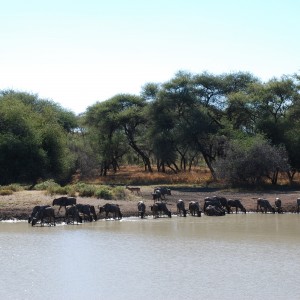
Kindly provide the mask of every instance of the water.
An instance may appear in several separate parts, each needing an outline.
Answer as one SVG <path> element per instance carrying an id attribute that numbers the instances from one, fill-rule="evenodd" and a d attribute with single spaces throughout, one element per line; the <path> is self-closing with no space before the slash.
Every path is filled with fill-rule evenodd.
<path id="1" fill-rule="evenodd" d="M 300 216 L 295 214 L 274 215 L 248 214 L 228 215 L 221 217 L 179 217 L 152 219 L 125 218 L 121 221 L 111 221 L 100 220 L 96 222 L 79 225 L 59 225 L 55 227 L 33 227 L 25 222 L 0 222 L 0 299 L 173 299 L 300 299 Z"/>

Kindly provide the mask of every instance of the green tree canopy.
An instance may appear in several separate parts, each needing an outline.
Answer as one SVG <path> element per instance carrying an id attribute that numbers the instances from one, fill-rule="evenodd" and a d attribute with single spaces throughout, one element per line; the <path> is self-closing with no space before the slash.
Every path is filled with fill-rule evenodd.
<path id="1" fill-rule="evenodd" d="M 147 120 L 144 114 L 144 109 L 148 103 L 142 98 L 137 96 L 125 94 L 121 94 L 101 103 L 97 103 L 89 108 L 85 116 L 85 124 L 93 130 L 93 132 L 98 132 L 98 136 L 103 137 L 97 141 L 99 141 L 99 145 L 101 149 L 102 165 L 104 162 L 106 170 L 109 165 L 113 164 L 113 160 L 117 165 L 117 161 L 125 154 L 129 147 L 140 157 L 142 158 L 146 168 L 150 171 L 152 171 L 149 155 L 147 152 L 148 151 L 147 142 L 144 137 Z M 118 157 L 111 157 L 113 153 L 118 153 Z M 126 139 L 126 144 L 124 143 Z"/>
<path id="2" fill-rule="evenodd" d="M 0 167 L 3 171 L 0 180 L 0 184 L 5 184 L 15 182 L 35 183 L 39 178 L 53 178 L 59 181 L 64 181 L 71 175 L 74 159 L 69 150 L 67 142 L 67 131 L 63 124 L 69 123 L 68 130 L 76 125 L 76 118 L 70 113 L 55 105 L 51 105 L 49 101 L 40 100 L 34 95 L 10 91 L 0 93 Z M 69 122 L 61 122 L 67 115 L 69 116 Z"/>

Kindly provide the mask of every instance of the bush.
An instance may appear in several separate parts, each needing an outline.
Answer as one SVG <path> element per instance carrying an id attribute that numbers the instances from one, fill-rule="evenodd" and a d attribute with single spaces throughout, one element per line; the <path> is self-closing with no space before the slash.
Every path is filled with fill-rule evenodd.
<path id="1" fill-rule="evenodd" d="M 38 184 L 33 188 L 36 190 L 46 190 L 48 194 L 53 195 L 53 194 L 68 195 L 74 197 L 78 194 L 79 196 L 84 197 L 94 197 L 103 199 L 107 200 L 116 199 L 126 199 L 125 188 L 120 186 L 112 188 L 105 185 L 97 186 L 80 182 L 74 185 L 68 185 L 63 187 L 58 184 L 53 180 L 49 180 Z"/>
<path id="2" fill-rule="evenodd" d="M 67 187 L 66 185 L 67 193 L 70 197 L 76 197 L 76 191 L 77 193 L 76 188 L 76 186 L 72 185 L 68 185 Z"/>
<path id="3" fill-rule="evenodd" d="M 273 146 L 266 140 L 256 138 L 251 141 L 243 141 L 248 144 L 246 145 L 241 141 L 236 141 L 230 145 L 226 152 L 225 158 L 220 159 L 214 164 L 218 178 L 223 179 L 232 184 L 240 184 L 255 185 L 263 183 L 266 180 L 270 180 L 272 184 L 276 184 L 277 176 L 278 172 L 286 172 L 289 168 L 287 161 L 287 155 L 284 149 Z"/>
<path id="4" fill-rule="evenodd" d="M 111 200 L 113 197 L 112 191 L 107 187 L 105 186 L 100 186 L 102 187 L 98 187 L 95 192 L 95 196 L 99 199 L 99 198 L 107 200 Z"/>
<path id="5" fill-rule="evenodd" d="M 58 185 L 53 185 L 48 187 L 47 189 L 47 193 L 51 195 L 57 194 L 62 195 L 67 195 L 68 193 L 68 187 L 61 187 L 61 186 L 57 184 Z"/>
<path id="6" fill-rule="evenodd" d="M 14 192 L 20 191 L 24 189 L 21 185 L 17 184 L 9 184 L 11 185 L 1 186 L 0 185 L 0 190 L 4 190 Z"/>
<path id="7" fill-rule="evenodd" d="M 60 186 L 60 185 L 56 183 L 53 179 L 52 179 L 36 184 L 34 187 L 35 190 L 48 190 L 49 187 L 56 186 Z"/>
<path id="8" fill-rule="evenodd" d="M 76 183 L 74 187 L 76 191 L 80 192 L 82 190 L 86 189 L 88 185 L 87 184 L 82 182 L 77 182 L 79 183 Z"/>
<path id="9" fill-rule="evenodd" d="M 0 195 L 3 196 L 8 195 L 12 195 L 13 193 L 13 191 L 8 189 L 1 189 L 0 191 Z"/>
<path id="10" fill-rule="evenodd" d="M 124 200 L 126 197 L 126 195 L 124 187 L 118 186 L 119 187 L 114 187 L 112 190 L 112 194 L 114 199 L 119 200 Z"/>
<path id="11" fill-rule="evenodd" d="M 95 194 L 96 189 L 93 185 L 89 185 L 85 184 L 83 185 L 81 185 L 78 191 L 79 192 L 79 196 L 84 197 L 93 197 Z"/>
<path id="12" fill-rule="evenodd" d="M 8 189 L 14 192 L 21 191 L 25 189 L 19 184 L 11 184 L 7 186 L 7 190 Z"/>

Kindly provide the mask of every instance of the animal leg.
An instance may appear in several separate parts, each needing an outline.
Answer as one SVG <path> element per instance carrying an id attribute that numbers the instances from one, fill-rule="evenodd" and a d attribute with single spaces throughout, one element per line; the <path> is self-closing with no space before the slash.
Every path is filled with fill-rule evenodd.
<path id="1" fill-rule="evenodd" d="M 57 215 L 59 214 L 60 210 L 62 207 L 61 205 L 58 210 Z"/>

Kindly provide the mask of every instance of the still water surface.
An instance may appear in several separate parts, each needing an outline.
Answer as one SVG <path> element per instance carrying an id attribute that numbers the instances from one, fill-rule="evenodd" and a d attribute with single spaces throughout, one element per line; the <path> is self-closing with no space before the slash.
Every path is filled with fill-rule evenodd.
<path id="1" fill-rule="evenodd" d="M 300 216 L 295 214 L 274 215 L 253 214 L 249 213 L 219 217 L 181 218 L 175 216 L 171 218 L 149 219 L 126 218 L 121 221 L 104 220 L 78 225 L 59 225 L 55 227 L 33 227 L 25 222 L 0 222 L 0 299 L 165 299 L 300 299 Z"/>

